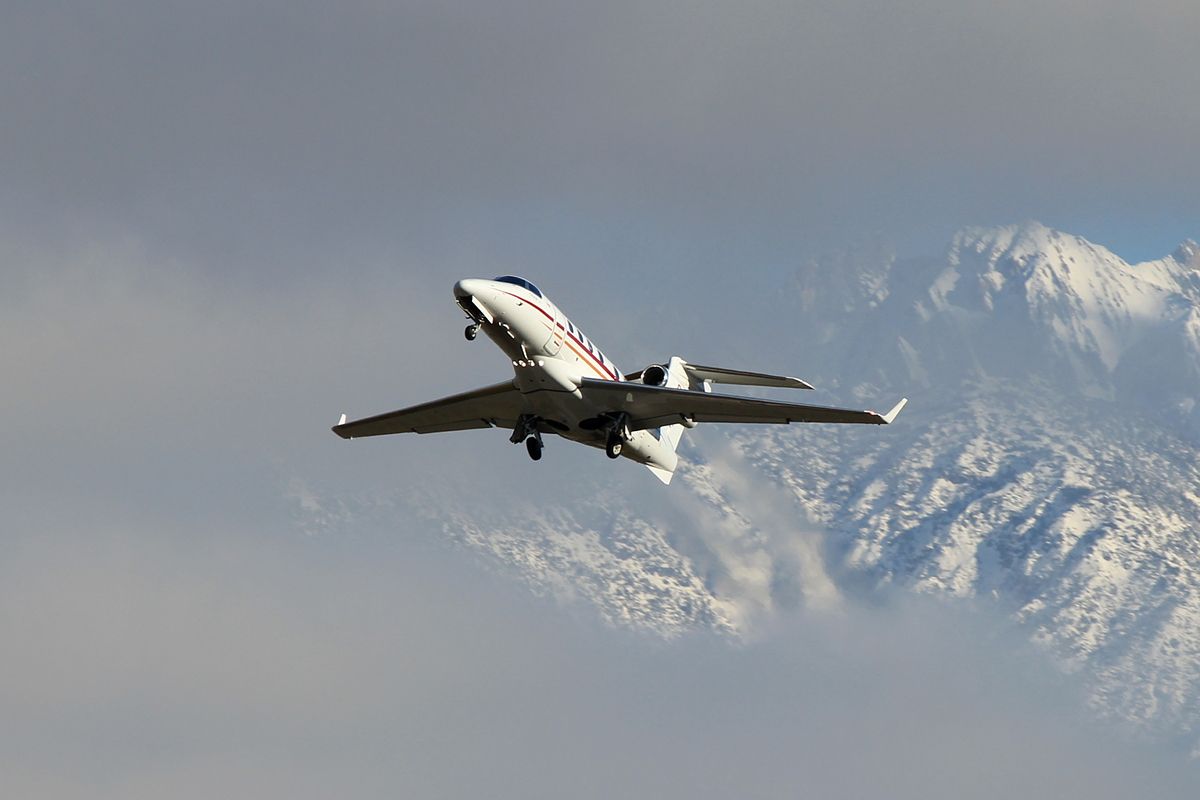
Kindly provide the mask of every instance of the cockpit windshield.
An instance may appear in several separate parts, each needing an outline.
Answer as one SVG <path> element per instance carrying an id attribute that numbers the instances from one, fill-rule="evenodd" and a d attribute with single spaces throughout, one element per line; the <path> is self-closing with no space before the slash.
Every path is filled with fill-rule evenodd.
<path id="1" fill-rule="evenodd" d="M 542 293 L 533 283 L 518 276 L 505 275 L 494 278 L 495 281 L 508 283 L 522 287 L 530 291 L 538 297 L 543 297 Z"/>

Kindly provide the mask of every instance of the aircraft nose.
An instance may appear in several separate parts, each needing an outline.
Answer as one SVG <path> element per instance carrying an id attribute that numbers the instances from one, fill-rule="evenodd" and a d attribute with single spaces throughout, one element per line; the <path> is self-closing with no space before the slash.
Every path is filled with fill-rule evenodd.
<path id="1" fill-rule="evenodd" d="M 478 295 L 485 289 L 486 281 L 479 279 L 462 279 L 455 283 L 453 290 L 456 298 L 463 298 L 472 297 Z"/>

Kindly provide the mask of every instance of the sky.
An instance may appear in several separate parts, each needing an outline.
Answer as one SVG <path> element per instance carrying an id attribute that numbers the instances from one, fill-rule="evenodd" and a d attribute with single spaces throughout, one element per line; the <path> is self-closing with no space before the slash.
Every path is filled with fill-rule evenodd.
<path id="1" fill-rule="evenodd" d="M 7 3 L 0 64 L 0 101 L 5 109 L 2 207 L 10 224 L 57 240 L 65 224 L 89 234 L 134 232 L 171 252 L 189 249 L 235 273 L 310 273 L 324 268 L 352 242 L 390 256 L 398 243 L 427 249 L 431 262 L 482 249 L 491 261 L 527 262 L 551 256 L 590 271 L 639 252 L 656 264 L 664 246 L 692 258 L 723 242 L 749 264 L 844 245 L 846 240 L 878 231 L 917 253 L 939 248 L 964 224 L 1005 224 L 1031 218 L 1108 244 L 1130 260 L 1162 256 L 1198 230 L 1200 172 L 1191 134 L 1200 122 L 1195 36 L 1200 10 L 1187 0 L 1040 2 L 752 2 L 734 5 L 708 2 L 500 3 L 204 3 Z"/>
<path id="2" fill-rule="evenodd" d="M 534 597 L 397 508 L 395 520 L 314 535 L 297 522 L 297 481 L 359 499 L 428 483 L 476 486 L 484 496 L 546 503 L 548 479 L 496 437 L 445 436 L 351 449 L 327 431 L 340 412 L 371 413 L 502 378 L 504 364 L 484 342 L 466 346 L 449 288 L 457 277 L 515 272 L 536 280 L 624 367 L 686 347 L 732 348 L 719 325 L 670 330 L 655 319 L 769 291 L 803 259 L 876 235 L 913 254 L 939 252 L 957 227 L 1035 219 L 1108 245 L 1129 260 L 1162 256 L 1200 231 L 1198 10 L 1194 3 L 1080 3 L 275 3 L 4 3 L 0 43 L 0 452 L 0 642 L 0 773 L 25 796 L 410 796 L 774 796 L 806 790 L 831 796 L 1062 796 L 1065 786 L 1097 796 L 1194 796 L 1197 776 L 1172 753 L 1120 742 L 1092 724 L 1036 656 L 1014 665 L 1000 622 L 894 598 L 829 617 L 799 615 L 745 646 L 699 635 L 671 645 L 601 626 L 585 609 Z M 567 470 L 603 469 L 588 453 L 557 451 Z"/>

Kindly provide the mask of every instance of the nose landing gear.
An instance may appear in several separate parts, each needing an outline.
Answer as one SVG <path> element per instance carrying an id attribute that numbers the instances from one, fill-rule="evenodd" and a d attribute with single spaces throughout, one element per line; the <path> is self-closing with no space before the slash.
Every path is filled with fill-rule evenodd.
<path id="1" fill-rule="evenodd" d="M 471 341 L 475 340 L 477 336 L 480 327 L 480 323 L 474 323 L 467 326 L 464 331 L 465 340 Z"/>

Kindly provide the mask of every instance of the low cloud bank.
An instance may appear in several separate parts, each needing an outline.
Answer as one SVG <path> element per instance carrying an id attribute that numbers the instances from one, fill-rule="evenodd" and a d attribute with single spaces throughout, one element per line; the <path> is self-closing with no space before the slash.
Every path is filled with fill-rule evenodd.
<path id="1" fill-rule="evenodd" d="M 1194 797 L 1198 775 L 1181 760 L 1123 744 L 1079 722 L 1077 705 L 1059 682 L 1028 667 L 979 617 L 913 601 L 794 617 L 755 643 L 740 647 L 701 635 L 671 644 L 599 627 L 586 617 L 533 598 L 455 554 L 428 545 L 433 532 L 404 529 L 315 538 L 242 529 L 192 529 L 131 519 L 61 528 L 23 525 L 0 572 L 0 636 L 8 644 L 0 702 L 0 764 L 11 792 L 38 797 L 208 797 L 215 793 L 300 797 L 340 795 L 763 797 L 788 795 L 920 797 Z"/>

